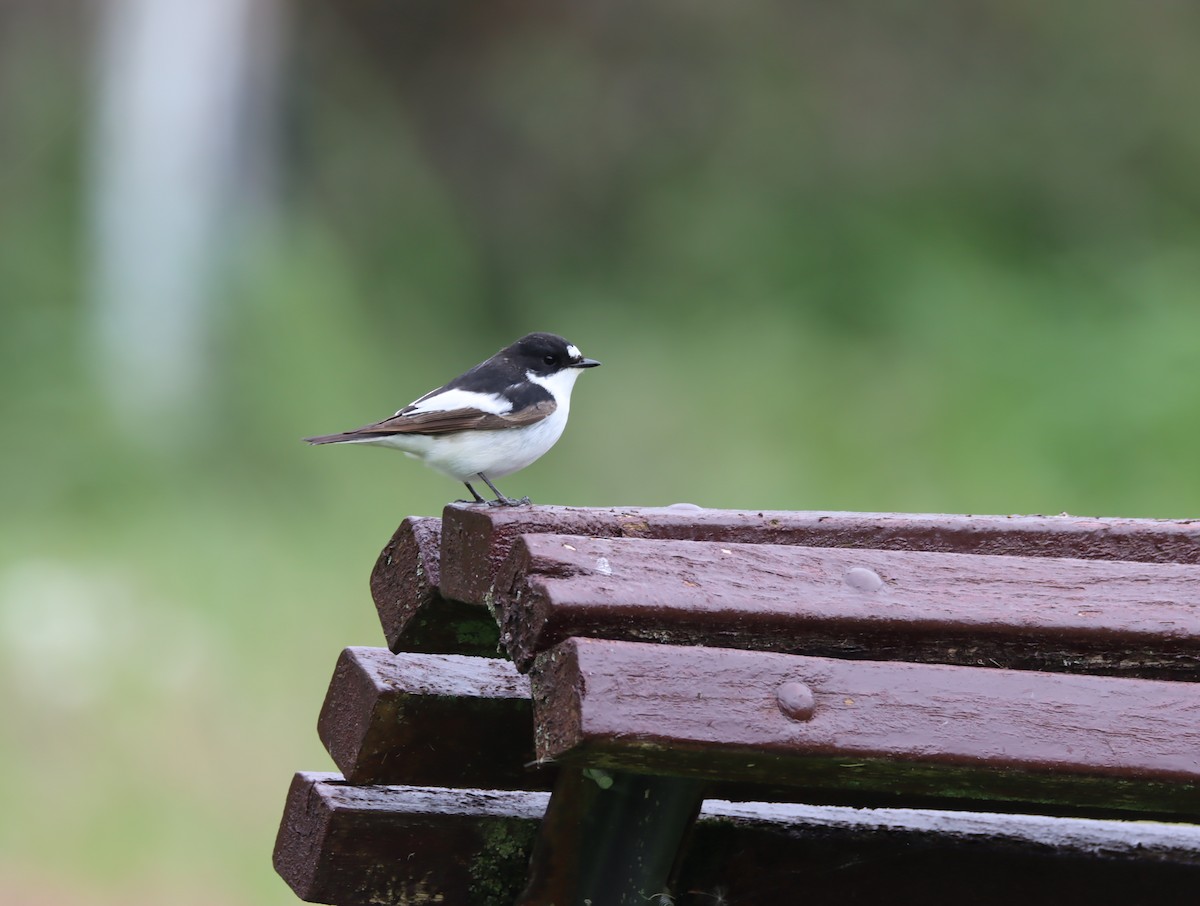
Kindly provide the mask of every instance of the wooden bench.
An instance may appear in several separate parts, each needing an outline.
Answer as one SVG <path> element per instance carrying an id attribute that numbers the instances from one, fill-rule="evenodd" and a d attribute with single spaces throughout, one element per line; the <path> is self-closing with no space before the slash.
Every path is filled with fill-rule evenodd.
<path id="1" fill-rule="evenodd" d="M 317 725 L 339 774 L 296 774 L 276 842 L 275 867 L 301 898 L 341 906 L 372 903 L 546 904 L 860 902 L 1194 902 L 1200 882 L 1200 752 L 1200 522 L 1103 519 L 713 511 L 684 505 L 658 509 L 485 508 L 453 505 L 438 519 L 406 519 L 380 555 L 370 584 L 389 649 L 348 648 L 341 655 Z"/>

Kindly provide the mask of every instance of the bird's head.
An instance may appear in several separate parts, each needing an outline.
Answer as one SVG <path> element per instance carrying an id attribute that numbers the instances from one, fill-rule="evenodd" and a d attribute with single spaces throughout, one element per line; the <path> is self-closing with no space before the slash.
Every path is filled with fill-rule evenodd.
<path id="1" fill-rule="evenodd" d="M 567 370 L 583 369 L 599 366 L 600 362 L 583 356 L 578 348 L 560 336 L 547 333 L 532 333 L 515 342 L 500 354 L 519 364 L 525 372 L 542 378 L 546 378 Z"/>

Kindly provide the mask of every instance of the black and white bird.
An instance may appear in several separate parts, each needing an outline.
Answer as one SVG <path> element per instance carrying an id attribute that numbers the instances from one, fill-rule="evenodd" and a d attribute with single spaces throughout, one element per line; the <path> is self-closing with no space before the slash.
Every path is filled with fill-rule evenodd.
<path id="1" fill-rule="evenodd" d="M 516 501 L 502 494 L 492 481 L 531 465 L 556 443 L 566 426 L 574 384 L 583 369 L 599 366 L 600 362 L 584 357 L 578 348 L 553 333 L 530 333 L 454 379 L 404 407 L 387 419 L 346 432 L 305 438 L 309 444 L 353 443 L 396 448 L 439 472 L 464 483 L 478 504 L 511 505 L 530 503 L 527 497 Z M 470 482 L 480 479 L 497 495 L 495 501 L 484 501 Z"/>

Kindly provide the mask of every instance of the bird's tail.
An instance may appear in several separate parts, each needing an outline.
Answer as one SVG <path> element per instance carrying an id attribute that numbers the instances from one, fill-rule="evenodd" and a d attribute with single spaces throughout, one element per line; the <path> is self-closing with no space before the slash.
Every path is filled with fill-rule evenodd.
<path id="1" fill-rule="evenodd" d="M 358 436 L 353 432 L 342 432 L 338 433 L 302 438 L 303 442 L 313 445 L 359 441 L 363 440 L 362 436 Z"/>

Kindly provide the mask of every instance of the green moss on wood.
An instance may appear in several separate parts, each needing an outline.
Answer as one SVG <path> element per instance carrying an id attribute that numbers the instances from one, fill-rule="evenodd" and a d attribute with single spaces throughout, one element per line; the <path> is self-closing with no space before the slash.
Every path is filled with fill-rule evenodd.
<path id="1" fill-rule="evenodd" d="M 510 906 L 521 892 L 527 880 L 530 854 L 533 847 L 537 826 L 534 821 L 483 820 L 479 831 L 483 842 L 482 848 L 469 867 L 471 882 L 471 903 L 480 906 Z"/>

